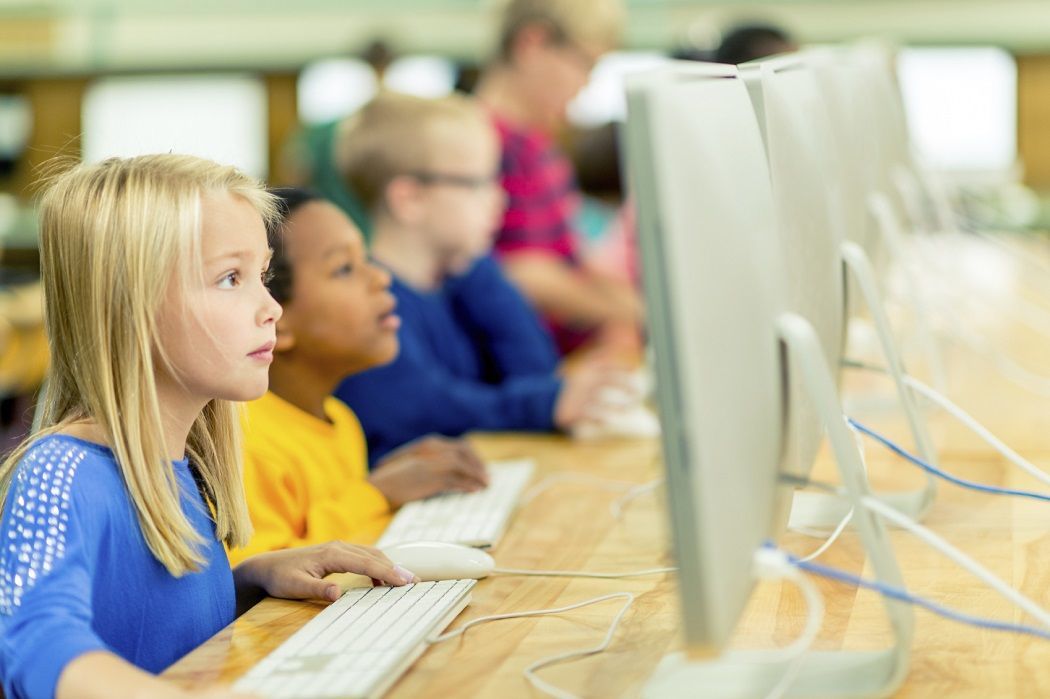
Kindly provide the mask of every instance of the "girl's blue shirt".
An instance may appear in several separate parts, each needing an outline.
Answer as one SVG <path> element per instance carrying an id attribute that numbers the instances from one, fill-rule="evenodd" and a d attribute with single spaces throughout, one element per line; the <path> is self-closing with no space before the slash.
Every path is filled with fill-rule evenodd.
<path id="1" fill-rule="evenodd" d="M 110 651 L 148 672 L 159 672 L 230 623 L 235 617 L 235 592 L 231 569 L 223 546 L 216 538 L 215 525 L 186 459 L 172 463 L 184 513 L 205 542 L 201 549 L 205 563 L 200 571 L 174 578 L 149 550 L 115 456 L 108 448 L 69 436 L 53 434 L 34 443 L 16 467 L 0 522 L 0 678 L 8 699 L 53 697 L 60 674 L 69 662 L 88 651 Z"/>

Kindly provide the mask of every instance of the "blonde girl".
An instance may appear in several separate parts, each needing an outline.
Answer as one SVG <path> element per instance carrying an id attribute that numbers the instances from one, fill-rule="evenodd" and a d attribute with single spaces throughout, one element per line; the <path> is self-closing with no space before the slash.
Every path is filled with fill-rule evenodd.
<path id="1" fill-rule="evenodd" d="M 358 572 L 393 585 L 413 579 L 375 550 L 336 543 L 251 557 L 231 571 L 224 548 L 243 545 L 251 534 L 241 480 L 235 403 L 264 394 L 280 309 L 264 285 L 269 260 L 265 224 L 274 215 L 272 198 L 254 181 L 232 168 L 184 155 L 154 155 L 80 166 L 56 177 L 41 201 L 41 264 L 52 372 L 44 399 L 42 428 L 0 466 L 0 677 L 7 698 L 180 697 L 189 695 L 152 676 L 231 622 L 236 613 L 263 595 L 335 600 L 339 588 L 322 577 L 336 571 Z M 234 696 L 221 688 L 194 696 Z"/>

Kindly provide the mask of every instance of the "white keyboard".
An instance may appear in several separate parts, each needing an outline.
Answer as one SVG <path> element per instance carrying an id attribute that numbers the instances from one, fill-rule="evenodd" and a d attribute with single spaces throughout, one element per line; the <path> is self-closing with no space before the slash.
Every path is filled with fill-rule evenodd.
<path id="1" fill-rule="evenodd" d="M 255 693 L 270 699 L 306 699 L 323 698 L 370 699 L 384 694 L 425 650 L 427 637 L 444 629 L 469 602 L 474 580 L 451 580 L 390 587 L 352 589 L 325 609 L 256 665 L 234 685 L 237 691 Z"/>
<path id="2" fill-rule="evenodd" d="M 493 463 L 489 465 L 490 485 L 485 490 L 473 493 L 447 493 L 407 504 L 400 509 L 377 544 L 379 548 L 393 544 L 421 541 L 436 541 L 481 547 L 494 546 L 502 535 L 521 494 L 534 472 L 534 463 L 528 460 Z"/>

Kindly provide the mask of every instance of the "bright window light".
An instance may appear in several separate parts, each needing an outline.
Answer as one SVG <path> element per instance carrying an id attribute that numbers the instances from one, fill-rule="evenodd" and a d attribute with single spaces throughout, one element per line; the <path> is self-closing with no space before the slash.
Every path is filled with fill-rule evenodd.
<path id="1" fill-rule="evenodd" d="M 95 162 L 108 157 L 170 152 L 196 155 L 235 166 L 256 177 L 263 178 L 267 175 L 267 108 L 265 87 L 259 78 L 240 75 L 172 75 L 107 78 L 94 82 L 88 89 L 82 106 L 83 156 L 86 162 Z"/>
<path id="2" fill-rule="evenodd" d="M 336 120 L 351 114 L 373 98 L 377 90 L 377 79 L 373 68 L 363 60 L 348 58 L 344 59 L 325 59 L 311 63 L 300 74 L 297 85 L 298 114 L 301 121 L 307 124 L 316 124 Z"/>
<path id="3" fill-rule="evenodd" d="M 613 121 L 625 121 L 627 111 L 624 80 L 627 75 L 657 67 L 671 60 L 663 54 L 655 52 L 613 52 L 603 56 L 595 67 L 588 84 L 570 105 L 568 111 L 569 120 L 574 124 L 581 127 L 590 127 L 597 126 Z"/>
<path id="4" fill-rule="evenodd" d="M 408 56 L 395 60 L 389 67 L 384 76 L 384 85 L 390 89 L 398 92 L 430 98 L 444 96 L 454 91 L 457 69 L 453 62 L 445 58 L 434 56 L 421 56 Z"/>
<path id="5" fill-rule="evenodd" d="M 1013 166 L 1017 156 L 1017 70 L 1014 58 L 1007 52 L 997 47 L 975 47 L 971 48 L 910 48 L 901 50 L 898 59 L 898 72 L 913 143 L 927 165 L 935 170 L 977 172 L 1003 172 Z"/>

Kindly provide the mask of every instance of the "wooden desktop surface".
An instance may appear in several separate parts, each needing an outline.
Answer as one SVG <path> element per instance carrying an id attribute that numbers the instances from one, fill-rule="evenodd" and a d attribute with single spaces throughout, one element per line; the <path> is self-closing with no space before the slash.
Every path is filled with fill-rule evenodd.
<path id="1" fill-rule="evenodd" d="M 608 508 L 624 491 L 594 482 L 563 480 L 523 506 L 494 554 L 501 567 L 622 571 L 671 565 L 663 490 L 637 498 L 617 521 Z M 585 697 L 635 697 L 663 655 L 681 647 L 675 574 L 623 580 L 491 577 L 476 585 L 472 602 L 450 628 L 482 615 L 564 605 L 616 591 L 633 591 L 637 599 L 606 653 L 541 671 L 543 678 Z M 536 697 L 521 670 L 540 657 L 598 643 L 621 602 L 613 601 L 553 617 L 502 621 L 471 629 L 464 637 L 430 648 L 387 696 Z M 916 609 L 917 624 L 909 674 L 898 697 L 1050 697 L 1050 641 L 967 627 Z M 1050 608 L 1050 503 L 975 493 L 943 483 L 925 524 L 1034 599 Z M 987 361 L 966 348 L 949 344 L 944 347 L 949 371 L 949 394 L 1040 468 L 1050 471 L 1050 398 L 1009 382 Z M 553 474 L 576 473 L 641 484 L 662 475 L 656 440 L 575 443 L 560 437 L 515 435 L 474 436 L 475 445 L 489 459 L 529 457 L 537 461 L 536 483 Z M 318 604 L 267 599 L 164 673 L 187 687 L 235 680 L 321 609 Z M 909 589 L 950 607 L 1003 620 L 1032 622 L 975 579 L 907 533 L 892 530 L 891 538 Z M 828 611 L 815 649 L 882 648 L 889 638 L 881 600 L 873 593 L 818 579 Z M 945 414 L 927 411 L 942 466 L 959 476 L 991 484 L 1050 491 L 1008 463 Z M 757 587 L 733 643 L 735 647 L 765 647 L 789 642 L 802 629 L 806 606 L 791 585 L 763 583 Z M 985 313 L 969 313 L 973 326 L 1028 369 L 1050 377 L 1050 338 L 1022 325 L 999 305 Z M 909 435 L 893 402 L 892 384 L 883 377 L 847 370 L 843 389 L 852 415 L 910 446 Z M 917 470 L 868 441 L 867 456 L 875 488 L 910 488 L 922 483 Z M 848 530 L 820 562 L 870 576 L 856 535 Z M 1050 314 L 1050 278 L 1038 280 L 1019 273 L 1020 293 Z M 803 555 L 821 542 L 789 532 L 781 541 L 783 548 Z M 823 453 L 813 474 L 817 478 L 836 479 L 833 462 Z M 920 365 L 918 353 L 908 353 L 913 365 Z"/>

